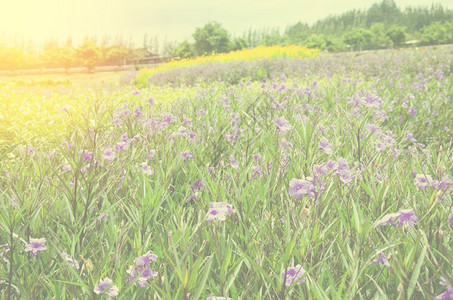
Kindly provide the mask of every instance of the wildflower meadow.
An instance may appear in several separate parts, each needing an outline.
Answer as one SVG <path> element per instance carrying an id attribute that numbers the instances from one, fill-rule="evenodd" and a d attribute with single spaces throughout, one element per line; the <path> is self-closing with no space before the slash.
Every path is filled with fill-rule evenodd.
<path id="1" fill-rule="evenodd" d="M 433 299 L 453 299 L 453 46 L 329 54 L 300 47 L 287 55 L 260 50 L 178 62 L 139 72 L 133 83 L 119 86 L 84 88 L 63 85 L 1 84 L 0 92 L 0 299 Z"/>

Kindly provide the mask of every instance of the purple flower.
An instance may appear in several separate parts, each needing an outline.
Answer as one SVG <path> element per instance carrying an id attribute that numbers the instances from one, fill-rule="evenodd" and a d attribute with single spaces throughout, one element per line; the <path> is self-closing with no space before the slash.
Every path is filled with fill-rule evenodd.
<path id="1" fill-rule="evenodd" d="M 144 287 L 146 285 L 146 281 L 151 278 L 155 277 L 158 275 L 157 271 L 152 270 L 148 267 L 150 267 L 150 261 L 157 261 L 157 256 L 149 251 L 143 255 L 136 258 L 133 265 L 128 268 L 127 272 L 131 277 L 126 281 L 129 282 L 137 280 L 137 282 L 140 287 Z"/>
<path id="2" fill-rule="evenodd" d="M 230 163 L 231 167 L 232 167 L 237 171 L 239 171 L 239 165 L 238 163 L 233 156 L 230 156 Z"/>
<path id="3" fill-rule="evenodd" d="M 298 284 L 302 284 L 307 279 L 302 277 L 305 273 L 306 272 L 301 265 L 297 265 L 294 267 L 287 268 L 282 276 L 282 283 L 288 286 L 292 285 L 294 283 Z"/>
<path id="4" fill-rule="evenodd" d="M 192 152 L 188 151 L 183 151 L 185 152 L 181 153 L 181 158 L 184 160 L 191 158 L 195 157 L 194 156 Z"/>
<path id="5" fill-rule="evenodd" d="M 148 103 L 151 105 L 154 105 L 154 101 L 153 97 L 151 97 L 148 99 Z"/>
<path id="6" fill-rule="evenodd" d="M 172 114 L 168 113 L 164 116 L 164 121 L 167 123 L 171 123 L 177 120 L 176 117 L 175 118 Z"/>
<path id="7" fill-rule="evenodd" d="M 252 157 L 255 162 L 259 162 L 257 161 L 261 160 L 261 154 L 253 154 Z"/>
<path id="8" fill-rule="evenodd" d="M 413 117 L 417 114 L 417 110 L 412 106 L 410 108 L 410 116 Z"/>
<path id="9" fill-rule="evenodd" d="M 408 131 L 407 134 L 406 140 L 412 142 L 414 142 L 415 144 L 416 141 L 414 137 L 413 138 L 413 133 L 412 133 Z"/>
<path id="10" fill-rule="evenodd" d="M 383 100 L 378 96 L 374 94 L 366 94 L 364 100 L 363 98 L 363 103 L 366 107 L 371 108 L 375 108 L 380 106 L 383 104 Z"/>
<path id="11" fill-rule="evenodd" d="M 129 141 L 119 141 L 115 146 L 115 150 L 118 151 L 126 150 L 129 149 L 130 143 Z"/>
<path id="12" fill-rule="evenodd" d="M 402 210 L 401 209 L 400 214 L 397 218 L 398 224 L 399 227 L 406 223 L 410 226 L 418 221 L 418 217 L 414 214 L 416 213 L 411 209 L 405 209 L 407 210 Z"/>
<path id="13" fill-rule="evenodd" d="M 291 126 L 289 122 L 283 117 L 280 117 L 273 120 L 277 127 L 277 131 L 283 134 L 291 130 Z"/>
<path id="14" fill-rule="evenodd" d="M 378 172 L 377 170 L 375 176 L 376 176 L 376 180 L 380 183 L 384 182 L 383 181 L 382 177 Z"/>
<path id="15" fill-rule="evenodd" d="M 197 193 L 203 191 L 205 187 L 203 182 L 201 180 L 197 179 L 196 179 L 190 187 L 193 193 Z"/>
<path id="16" fill-rule="evenodd" d="M 441 277 L 441 280 L 440 285 L 444 286 L 447 288 L 446 291 L 441 294 L 440 294 L 434 298 L 434 300 L 447 299 L 453 299 L 453 285 L 448 282 L 444 277 Z"/>
<path id="17" fill-rule="evenodd" d="M 448 193 L 451 189 L 453 186 L 453 182 L 449 177 L 445 176 L 437 183 L 437 188 L 438 190 L 442 190 L 443 192 Z"/>
<path id="18" fill-rule="evenodd" d="M 253 166 L 251 167 L 252 177 L 253 179 L 257 179 L 262 177 L 263 176 L 263 172 L 261 168 L 258 166 Z"/>
<path id="19" fill-rule="evenodd" d="M 64 163 L 61 167 L 63 170 L 63 171 L 67 172 L 71 172 L 72 168 L 71 167 L 68 163 Z"/>
<path id="20" fill-rule="evenodd" d="M 103 151 L 102 156 L 103 159 L 108 161 L 111 162 L 116 158 L 116 152 L 112 149 L 111 148 L 107 148 L 107 149 Z"/>
<path id="21" fill-rule="evenodd" d="M 146 160 L 150 160 L 150 159 L 155 157 L 156 153 L 156 150 L 152 149 L 150 151 L 146 156 Z"/>
<path id="22" fill-rule="evenodd" d="M 401 210 L 398 212 L 385 215 L 384 217 L 377 221 L 375 226 L 379 226 L 377 225 L 384 226 L 388 224 L 388 223 L 392 225 L 393 226 L 401 227 L 402 226 L 406 223 L 409 227 L 418 222 L 418 218 L 415 213 L 412 209 L 403 209 L 405 210 Z"/>
<path id="23" fill-rule="evenodd" d="M 449 217 L 450 226 L 451 224 L 453 227 L 453 213 L 451 213 Z"/>
<path id="24" fill-rule="evenodd" d="M 47 239 L 43 238 L 38 239 L 30 238 L 30 244 L 26 245 L 25 247 L 25 251 L 27 252 L 31 251 L 32 256 L 36 256 L 39 251 L 42 251 L 47 249 L 47 247 L 45 245 L 46 240 Z"/>
<path id="25" fill-rule="evenodd" d="M 325 162 L 324 164 L 318 165 L 313 165 L 313 173 L 316 175 L 321 175 L 326 176 L 328 174 L 328 170 L 329 171 L 327 166 Z"/>
<path id="26" fill-rule="evenodd" d="M 83 153 L 83 162 L 85 162 L 91 160 L 93 156 L 93 153 L 85 150 L 80 150 L 78 154 L 79 156 L 80 157 Z"/>
<path id="27" fill-rule="evenodd" d="M 208 212 L 206 222 L 211 222 L 215 220 L 224 221 L 226 220 L 226 216 L 228 215 L 232 215 L 234 211 L 233 210 L 232 206 L 226 202 L 211 202 L 210 204 L 210 208 Z"/>
<path id="28" fill-rule="evenodd" d="M 75 260 L 68 254 L 64 252 L 62 252 L 63 257 L 67 260 L 66 261 L 76 269 L 79 269 L 79 263 Z"/>
<path id="29" fill-rule="evenodd" d="M 147 162 L 142 162 L 140 165 L 141 169 L 143 174 L 148 175 L 152 175 L 154 172 L 155 171 L 151 168 L 152 167 L 148 165 Z"/>
<path id="30" fill-rule="evenodd" d="M 386 255 L 382 252 L 378 252 L 380 253 L 380 257 L 372 261 L 372 263 L 381 263 L 388 267 L 390 267 L 390 265 Z"/>
<path id="31" fill-rule="evenodd" d="M 136 107 L 134 113 L 135 117 L 137 118 L 141 118 L 142 114 L 139 108 L 140 107 Z"/>
<path id="32" fill-rule="evenodd" d="M 337 169 L 338 167 L 338 162 L 333 160 L 330 160 L 324 163 L 327 168 L 332 171 Z"/>
<path id="33" fill-rule="evenodd" d="M 94 289 L 94 293 L 98 295 L 99 294 L 103 292 L 107 295 L 112 296 L 110 297 L 115 297 L 118 295 L 119 291 L 118 287 L 114 285 L 113 286 L 113 282 L 110 278 L 106 277 L 104 279 L 100 281 L 96 287 Z"/>
<path id="34" fill-rule="evenodd" d="M 319 143 L 319 150 L 323 150 L 326 154 L 331 154 L 332 152 L 332 146 L 326 138 L 322 137 Z"/>
<path id="35" fill-rule="evenodd" d="M 33 146 L 28 146 L 26 149 L 26 151 L 28 154 L 32 154 L 35 150 Z"/>
<path id="36" fill-rule="evenodd" d="M 294 178 L 290 181 L 289 188 L 289 192 L 291 196 L 298 198 L 300 198 L 307 194 L 311 197 L 315 197 L 317 195 L 316 186 L 314 185 L 313 178 L 307 176 L 307 180 L 305 180 Z"/>
<path id="37" fill-rule="evenodd" d="M 433 182 L 432 178 L 430 175 L 418 174 L 415 177 L 414 182 L 417 188 L 420 189 L 424 189 L 428 186 Z"/>
<path id="38" fill-rule="evenodd" d="M 195 194 L 191 194 L 188 198 L 187 196 L 186 203 L 193 201 L 191 200 L 196 200 L 198 197 L 198 193 L 193 193 Z"/>
<path id="39" fill-rule="evenodd" d="M 239 113 L 235 113 L 231 115 L 230 120 L 231 124 L 233 125 L 237 125 L 239 123 L 239 119 L 240 117 Z"/>
<path id="40" fill-rule="evenodd" d="M 130 266 L 126 272 L 131 276 L 127 279 L 127 282 L 129 282 L 137 280 L 139 287 L 145 287 L 146 283 L 148 279 L 156 277 L 159 273 L 156 271 L 148 269 L 150 268 L 145 268 L 134 266 Z"/>
<path id="41" fill-rule="evenodd" d="M 377 134 L 381 134 L 382 132 L 382 130 L 380 126 L 379 126 L 371 123 L 367 123 L 365 126 L 365 129 L 372 134 L 376 133 Z"/>
<path id="42" fill-rule="evenodd" d="M 281 142 L 279 144 L 279 148 L 282 149 L 283 152 L 291 152 L 293 148 L 293 144 L 285 139 L 286 138 L 282 138 Z"/>
<path id="43" fill-rule="evenodd" d="M 184 122 L 183 120 L 182 125 L 188 126 L 189 128 L 192 127 L 192 122 L 189 118 L 188 119 L 186 115 L 183 115 Z"/>
<path id="44" fill-rule="evenodd" d="M 156 262 L 157 260 L 157 256 L 149 251 L 143 255 L 136 258 L 135 261 L 134 261 L 137 266 L 149 266 L 151 260 Z"/>

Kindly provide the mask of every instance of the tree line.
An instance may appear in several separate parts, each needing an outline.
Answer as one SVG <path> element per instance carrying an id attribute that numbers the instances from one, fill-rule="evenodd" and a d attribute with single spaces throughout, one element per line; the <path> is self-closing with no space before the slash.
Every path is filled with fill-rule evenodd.
<path id="1" fill-rule="evenodd" d="M 8 70 L 62 67 L 66 69 L 83 66 L 92 71 L 96 66 L 109 65 L 121 66 L 127 63 L 136 62 L 142 58 L 161 55 L 184 58 L 213 53 L 221 53 L 264 45 L 304 45 L 310 48 L 318 48 L 332 52 L 365 50 L 418 45 L 435 45 L 453 43 L 453 11 L 437 4 L 427 7 L 408 7 L 402 10 L 391 0 L 384 0 L 373 5 L 368 10 L 354 10 L 322 19 L 311 25 L 301 22 L 288 26 L 282 33 L 277 29 L 248 30 L 240 36 L 234 37 L 218 22 L 211 22 L 195 30 L 192 41 L 177 43 L 164 41 L 163 47 L 159 47 L 158 37 L 149 38 L 145 35 L 142 46 L 138 47 L 121 39 L 112 40 L 106 36 L 99 43 L 95 38 L 87 39 L 78 47 L 74 47 L 70 38 L 62 45 L 52 39 L 47 41 L 39 53 L 29 44 L 21 42 L 8 46 L 0 40 L 0 70 Z"/>
<path id="2" fill-rule="evenodd" d="M 74 46 L 71 38 L 68 38 L 66 42 L 61 44 L 55 39 L 50 39 L 45 42 L 43 47 L 38 52 L 29 41 L 28 45 L 22 41 L 16 41 L 10 45 L 0 43 L 0 70 L 8 70 L 12 71 L 24 69 L 63 68 L 68 72 L 70 68 L 77 67 L 86 67 L 89 72 L 94 70 L 96 66 L 122 66 L 126 64 L 132 64 L 146 57 L 155 57 L 159 56 L 159 41 L 157 36 L 153 38 L 149 38 L 145 34 L 142 47 L 137 47 L 131 42 L 127 42 L 120 38 L 112 41 L 110 37 L 106 36 L 99 42 L 96 38 L 86 38 L 82 44 L 77 47 Z M 174 43 L 164 41 L 163 48 L 164 55 L 171 55 L 171 52 L 174 47 Z"/>
<path id="3" fill-rule="evenodd" d="M 223 52 L 261 45 L 285 45 L 289 44 L 304 45 L 310 48 L 318 48 L 332 52 L 366 50 L 418 45 L 435 45 L 453 43 L 453 10 L 448 9 L 439 4 L 434 4 L 429 7 L 408 7 L 402 10 L 397 6 L 393 0 L 384 0 L 373 5 L 368 10 L 352 10 L 339 15 L 324 18 L 311 25 L 301 22 L 291 25 L 282 33 L 277 29 L 249 30 L 239 37 L 231 38 L 227 31 L 218 23 L 214 22 L 207 24 L 202 28 L 198 28 L 193 35 L 194 42 L 184 41 L 175 47 L 173 54 L 180 57 L 189 57 L 214 52 Z"/>

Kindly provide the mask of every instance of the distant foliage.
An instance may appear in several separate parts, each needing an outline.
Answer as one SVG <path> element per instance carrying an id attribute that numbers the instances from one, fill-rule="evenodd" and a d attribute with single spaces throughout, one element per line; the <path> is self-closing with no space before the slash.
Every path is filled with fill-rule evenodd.
<path id="1" fill-rule="evenodd" d="M 453 11 L 438 4 L 434 4 L 429 7 L 408 7 L 401 10 L 393 0 L 383 0 L 374 4 L 366 10 L 353 10 L 321 19 L 311 25 L 301 22 L 290 25 L 282 32 L 277 28 L 250 29 L 239 36 L 233 36 L 219 22 L 210 22 L 196 29 L 192 35 L 193 39 L 178 43 L 166 40 L 160 45 L 157 36 L 150 38 L 145 34 L 142 47 L 120 39 L 112 39 L 107 36 L 97 42 L 95 38 L 88 38 L 81 46 L 73 47 L 70 37 L 65 45 L 60 45 L 56 40 L 51 38 L 45 42 L 42 51 L 34 51 L 31 44 L 26 45 L 24 41 L 0 45 L 0 70 L 16 71 L 22 69 L 34 69 L 62 67 L 68 72 L 72 67 L 86 66 L 88 71 L 93 71 L 95 66 L 112 65 L 121 66 L 125 64 L 140 64 L 141 59 L 160 55 L 181 58 L 189 58 L 216 53 L 222 53 L 261 46 L 272 46 L 301 45 L 334 52 L 370 50 L 416 46 L 437 45 L 453 43 Z"/>
<path id="2" fill-rule="evenodd" d="M 334 51 L 379 49 L 404 46 L 406 41 L 412 41 L 408 45 L 418 44 L 423 45 L 431 45 L 453 43 L 453 38 L 451 34 L 453 26 L 453 11 L 436 4 L 429 7 L 409 7 L 403 10 L 398 7 L 393 0 L 384 0 L 374 4 L 367 10 L 353 10 L 335 16 L 331 16 L 318 21 L 312 26 L 300 22 L 288 27 L 283 35 L 287 37 L 287 41 L 294 44 L 307 45 L 313 41 L 313 35 L 324 35 L 327 40 L 331 37 L 342 36 L 343 46 L 338 42 L 335 48 L 318 43 L 314 45 L 322 45 L 321 49 L 326 49 Z M 365 37 L 364 32 L 369 30 L 372 34 Z"/>

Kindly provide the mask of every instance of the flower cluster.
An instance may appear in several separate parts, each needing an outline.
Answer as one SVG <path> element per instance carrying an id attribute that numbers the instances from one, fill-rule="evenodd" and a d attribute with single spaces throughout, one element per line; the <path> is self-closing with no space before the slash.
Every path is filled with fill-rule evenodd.
<path id="1" fill-rule="evenodd" d="M 133 281 L 140 287 L 145 287 L 146 283 L 148 279 L 156 277 L 158 275 L 157 271 L 151 270 L 150 267 L 150 261 L 157 261 L 157 256 L 149 251 L 142 256 L 136 258 L 133 265 L 128 268 L 127 272 L 130 276 L 127 281 L 129 282 Z"/>
<path id="2" fill-rule="evenodd" d="M 289 194 L 294 197 L 299 198 L 303 197 L 305 195 L 317 199 L 322 192 L 324 191 L 325 187 L 323 176 L 327 176 L 329 174 L 336 176 L 338 176 L 341 181 L 347 184 L 349 184 L 355 177 L 354 171 L 349 167 L 347 161 L 343 158 L 338 158 L 337 161 L 330 160 L 322 164 L 313 166 L 313 176 L 302 179 L 293 178 L 290 182 L 289 187 Z"/>

